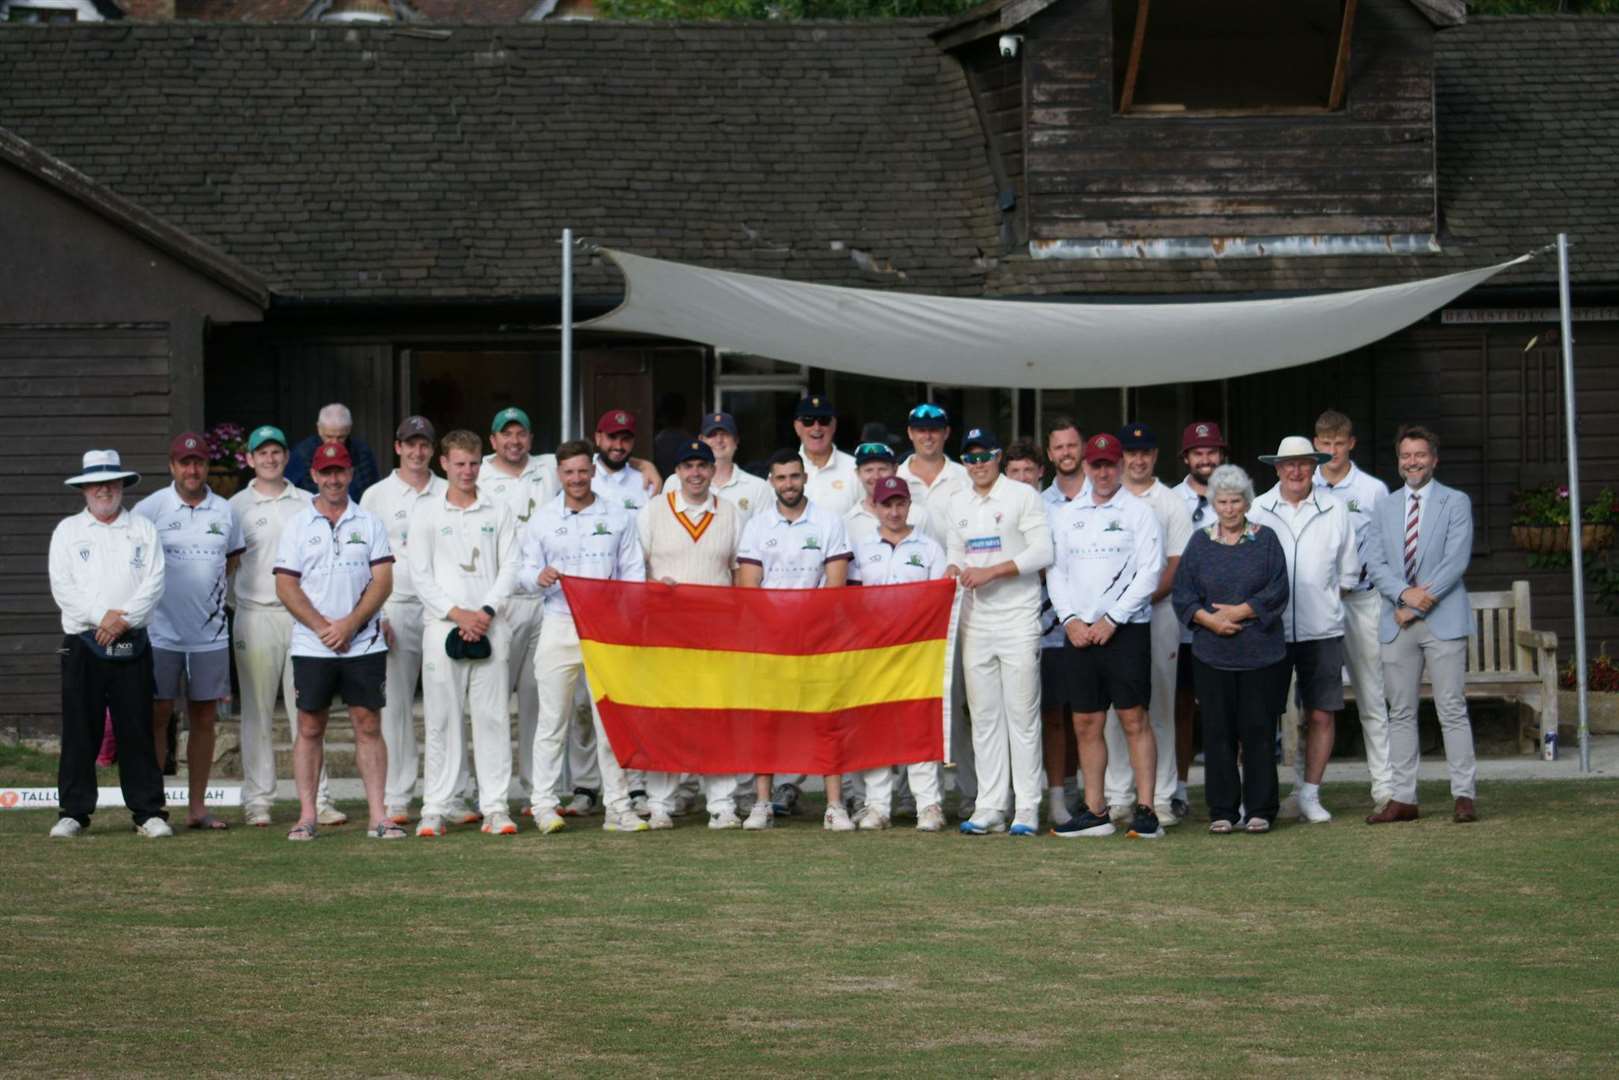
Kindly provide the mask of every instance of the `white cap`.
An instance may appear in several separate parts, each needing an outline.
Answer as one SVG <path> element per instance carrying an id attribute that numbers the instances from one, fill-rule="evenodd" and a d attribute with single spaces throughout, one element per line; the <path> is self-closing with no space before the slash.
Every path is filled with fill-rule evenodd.
<path id="1" fill-rule="evenodd" d="M 1289 436 L 1282 439 L 1275 454 L 1259 455 L 1259 460 L 1264 463 L 1273 465 L 1283 460 L 1302 458 L 1310 459 L 1319 464 L 1331 460 L 1331 454 L 1316 451 L 1310 440 L 1303 436 Z"/>
<path id="2" fill-rule="evenodd" d="M 89 450 L 83 454 L 81 474 L 63 481 L 68 486 L 80 487 L 84 485 L 109 482 L 122 479 L 126 488 L 140 481 L 140 473 L 122 467 L 119 453 L 115 450 Z"/>

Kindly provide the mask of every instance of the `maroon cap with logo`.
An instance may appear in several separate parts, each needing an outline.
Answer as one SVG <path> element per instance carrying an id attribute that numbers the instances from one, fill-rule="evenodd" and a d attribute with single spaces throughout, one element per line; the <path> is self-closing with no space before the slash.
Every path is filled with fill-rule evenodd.
<path id="1" fill-rule="evenodd" d="M 324 443 L 315 452 L 312 467 L 314 471 L 319 472 L 335 468 L 348 469 L 352 468 L 352 461 L 347 447 L 341 443 Z"/>
<path id="2" fill-rule="evenodd" d="M 615 434 L 626 432 L 632 435 L 636 433 L 635 417 L 633 413 L 626 410 L 613 409 L 603 413 L 597 424 L 596 431 L 602 434 Z"/>
<path id="3" fill-rule="evenodd" d="M 203 436 L 193 432 L 184 432 L 174 437 L 170 444 L 169 453 L 170 460 L 177 462 L 195 458 L 205 461 L 209 459 L 208 446 Z"/>
<path id="4" fill-rule="evenodd" d="M 1192 449 L 1201 448 L 1214 448 L 1225 449 L 1227 446 L 1218 424 L 1210 421 L 1197 421 L 1190 424 L 1184 429 L 1181 448 L 1183 454 Z"/>
<path id="5" fill-rule="evenodd" d="M 1099 433 L 1086 442 L 1084 452 L 1085 463 L 1120 462 L 1122 455 L 1121 445 L 1117 437 L 1106 433 Z"/>
<path id="6" fill-rule="evenodd" d="M 898 497 L 903 497 L 909 500 L 911 496 L 910 489 L 906 481 L 896 476 L 888 476 L 877 481 L 873 489 L 873 502 L 880 505 Z"/>

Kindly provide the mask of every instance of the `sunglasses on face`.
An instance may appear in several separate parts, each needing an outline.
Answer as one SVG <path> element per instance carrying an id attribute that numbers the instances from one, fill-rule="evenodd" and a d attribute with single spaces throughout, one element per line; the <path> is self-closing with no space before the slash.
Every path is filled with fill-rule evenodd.
<path id="1" fill-rule="evenodd" d="M 797 422 L 808 428 L 823 427 L 830 427 L 834 422 L 831 418 L 813 417 L 800 417 Z"/>
<path id="2" fill-rule="evenodd" d="M 961 456 L 961 460 L 964 464 L 971 465 L 985 464 L 994 461 L 998 455 L 998 451 L 990 451 L 985 450 L 965 452 Z"/>
<path id="3" fill-rule="evenodd" d="M 934 403 L 924 403 L 913 408 L 909 414 L 909 419 L 913 421 L 924 420 L 941 420 L 946 419 L 946 413 L 944 409 Z"/>

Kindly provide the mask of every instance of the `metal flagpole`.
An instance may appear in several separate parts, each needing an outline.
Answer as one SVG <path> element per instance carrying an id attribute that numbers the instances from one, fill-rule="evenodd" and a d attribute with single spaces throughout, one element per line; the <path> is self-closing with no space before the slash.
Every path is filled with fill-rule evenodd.
<path id="1" fill-rule="evenodd" d="M 564 228 L 562 235 L 561 302 L 561 362 L 560 394 L 561 442 L 575 438 L 573 330 L 573 240 L 571 228 Z"/>
<path id="2" fill-rule="evenodd" d="M 1569 481 L 1570 545 L 1572 564 L 1575 631 L 1575 658 L 1577 670 L 1579 764 L 1582 772 L 1590 772 L 1587 662 L 1585 625 L 1582 535 L 1583 527 L 1580 494 L 1576 426 L 1573 349 L 1567 234 L 1559 233 L 1557 239 L 1559 272 L 1560 330 Z"/>

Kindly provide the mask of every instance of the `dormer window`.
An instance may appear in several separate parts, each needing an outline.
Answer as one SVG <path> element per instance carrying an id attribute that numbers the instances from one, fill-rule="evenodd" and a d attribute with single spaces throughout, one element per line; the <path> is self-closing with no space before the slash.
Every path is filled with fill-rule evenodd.
<path id="1" fill-rule="evenodd" d="M 1328 112 L 1342 108 L 1356 0 L 1112 0 L 1115 101 L 1119 114 L 1148 116 L 1302 114 Z"/>

